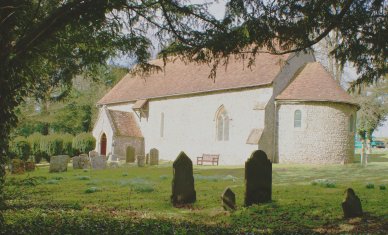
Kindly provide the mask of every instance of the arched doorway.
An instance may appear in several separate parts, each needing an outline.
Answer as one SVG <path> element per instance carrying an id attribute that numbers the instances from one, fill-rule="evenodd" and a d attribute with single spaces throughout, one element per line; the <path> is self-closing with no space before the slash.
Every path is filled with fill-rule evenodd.
<path id="1" fill-rule="evenodd" d="M 102 155 L 106 155 L 107 141 L 107 139 L 105 133 L 103 133 L 100 140 L 100 154 Z"/>

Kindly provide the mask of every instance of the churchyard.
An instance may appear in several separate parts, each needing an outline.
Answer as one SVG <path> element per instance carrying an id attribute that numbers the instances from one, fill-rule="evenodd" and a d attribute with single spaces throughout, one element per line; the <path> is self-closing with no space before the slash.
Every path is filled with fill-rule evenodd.
<path id="1" fill-rule="evenodd" d="M 7 209 L 4 214 L 8 226 L 1 233 L 46 233 L 57 234 L 66 233 L 70 234 L 79 233 L 155 233 L 201 233 L 206 234 L 260 232 L 271 233 L 388 233 L 388 151 L 381 151 L 371 155 L 368 166 L 364 168 L 359 165 L 359 156 L 355 155 L 355 163 L 344 165 L 300 165 L 272 164 L 272 202 L 255 204 L 249 207 L 244 207 L 244 166 L 196 166 L 194 162 L 193 175 L 196 201 L 191 204 L 172 204 L 170 197 L 172 193 L 173 167 L 172 162 L 159 161 L 159 165 L 139 167 L 134 163 L 110 167 L 101 170 L 87 169 L 74 169 L 69 162 L 66 172 L 50 173 L 48 164 L 39 165 L 36 170 L 20 175 L 7 175 L 5 188 L 7 203 Z M 364 216 L 345 220 L 341 205 L 344 198 L 344 191 L 349 187 L 353 188 L 356 194 L 361 200 Z M 235 194 L 237 210 L 225 210 L 222 205 L 221 195 L 228 186 Z M 184 197 L 177 196 L 177 201 Z M 269 195 L 263 195 L 266 200 Z M 180 163 L 174 167 L 181 167 Z"/>

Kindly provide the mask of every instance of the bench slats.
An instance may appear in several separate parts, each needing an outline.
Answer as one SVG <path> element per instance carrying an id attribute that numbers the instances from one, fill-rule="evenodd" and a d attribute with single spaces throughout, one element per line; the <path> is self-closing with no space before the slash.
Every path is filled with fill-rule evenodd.
<path id="1" fill-rule="evenodd" d="M 200 157 L 197 157 L 197 165 L 203 165 L 205 163 L 212 163 L 212 165 L 217 164 L 218 167 L 219 157 L 221 155 L 217 154 L 204 154 Z"/>

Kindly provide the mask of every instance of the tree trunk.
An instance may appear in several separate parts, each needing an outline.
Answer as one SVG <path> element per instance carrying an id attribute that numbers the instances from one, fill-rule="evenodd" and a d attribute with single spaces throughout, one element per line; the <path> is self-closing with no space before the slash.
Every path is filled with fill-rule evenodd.
<path id="1" fill-rule="evenodd" d="M 362 142 L 361 157 L 361 165 L 365 167 L 367 166 L 367 162 L 366 147 L 366 139 L 363 139 Z"/>

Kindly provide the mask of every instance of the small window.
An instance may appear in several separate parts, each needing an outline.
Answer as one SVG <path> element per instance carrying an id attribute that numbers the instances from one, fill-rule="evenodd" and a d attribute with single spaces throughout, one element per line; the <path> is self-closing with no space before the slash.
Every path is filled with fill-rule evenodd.
<path id="1" fill-rule="evenodd" d="M 300 110 L 296 110 L 294 113 L 294 126 L 295 128 L 299 128 L 301 127 L 302 119 L 301 111 Z"/>
<path id="2" fill-rule="evenodd" d="M 217 120 L 216 126 L 217 141 L 228 141 L 229 139 L 229 117 L 225 109 L 222 108 L 219 112 L 218 111 L 216 122 Z"/>
<path id="3" fill-rule="evenodd" d="M 162 137 L 163 139 L 164 135 L 164 114 L 162 111 L 161 115 L 160 124 L 160 137 Z"/>
<path id="4" fill-rule="evenodd" d="M 354 132 L 354 118 L 352 114 L 349 118 L 349 132 Z"/>

